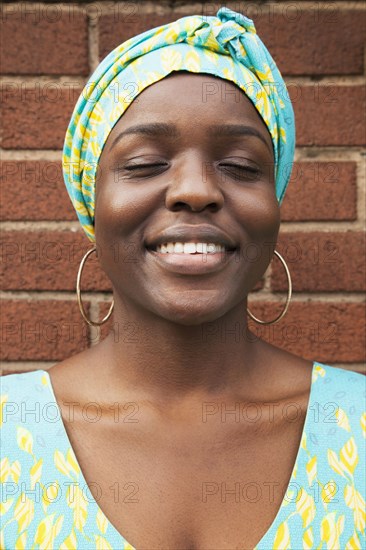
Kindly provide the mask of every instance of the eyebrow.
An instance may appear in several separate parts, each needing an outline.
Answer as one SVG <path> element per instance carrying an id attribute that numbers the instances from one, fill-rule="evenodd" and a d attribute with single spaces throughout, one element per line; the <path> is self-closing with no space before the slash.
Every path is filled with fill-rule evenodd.
<path id="1" fill-rule="evenodd" d="M 122 132 L 116 137 L 111 146 L 111 150 L 124 136 L 131 134 L 138 134 L 151 137 L 162 136 L 173 138 L 179 138 L 181 134 L 177 127 L 171 123 L 148 123 L 131 126 Z M 226 136 L 246 136 L 259 138 L 272 153 L 272 150 L 268 143 L 260 132 L 251 126 L 232 124 L 221 124 L 219 125 L 211 125 L 207 127 L 208 130 L 214 132 L 217 137 Z"/>

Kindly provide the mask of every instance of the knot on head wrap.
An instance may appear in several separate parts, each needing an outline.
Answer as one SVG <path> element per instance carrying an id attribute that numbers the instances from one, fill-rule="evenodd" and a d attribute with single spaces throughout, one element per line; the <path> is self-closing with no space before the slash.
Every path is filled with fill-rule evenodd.
<path id="1" fill-rule="evenodd" d="M 98 162 L 104 145 L 113 127 L 137 95 L 150 85 L 162 79 L 174 71 L 189 71 L 195 73 L 207 73 L 235 83 L 250 99 L 262 118 L 268 129 L 272 139 L 274 153 L 276 196 L 281 204 L 291 173 L 295 147 L 295 125 L 293 108 L 283 79 L 272 57 L 258 36 L 253 21 L 245 16 L 225 7 L 221 7 L 215 16 L 203 16 L 195 15 L 180 18 L 174 22 L 151 29 L 129 39 L 113 50 L 98 66 L 88 81 L 75 106 L 66 134 L 62 159 L 65 184 L 80 222 L 88 238 L 94 243 L 95 178 Z"/>

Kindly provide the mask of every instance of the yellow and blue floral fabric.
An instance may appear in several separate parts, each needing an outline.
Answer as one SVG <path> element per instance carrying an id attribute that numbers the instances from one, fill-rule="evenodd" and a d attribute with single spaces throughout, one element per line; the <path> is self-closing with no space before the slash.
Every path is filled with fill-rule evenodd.
<path id="1" fill-rule="evenodd" d="M 58 406 L 49 374 L 44 369 L 23 373 L 6 375 L 1 378 L 1 404 L 0 429 L 1 453 L 0 550 L 89 550 L 93 549 L 136 550 L 108 520 L 92 496 L 72 448 Z M 254 550 L 303 550 L 307 549 L 328 550 L 366 549 L 365 530 L 366 457 L 365 448 L 366 429 L 365 394 L 366 377 L 359 373 L 314 362 L 311 374 L 311 389 L 305 421 L 296 459 L 286 493 L 274 521 Z"/>
<path id="2" fill-rule="evenodd" d="M 122 43 L 104 58 L 88 80 L 75 106 L 65 137 L 62 162 L 65 185 L 80 222 L 89 240 L 94 242 L 95 181 L 98 162 L 104 145 L 111 131 L 128 107 L 143 90 L 175 71 L 185 71 L 209 74 L 234 83 L 248 96 L 266 125 L 272 140 L 274 153 L 276 198 L 281 204 L 292 170 L 295 147 L 295 122 L 293 109 L 286 85 L 274 60 L 258 35 L 253 21 L 244 15 L 224 6 L 218 10 L 216 16 L 196 15 L 183 17 L 173 22 L 146 31 Z"/>

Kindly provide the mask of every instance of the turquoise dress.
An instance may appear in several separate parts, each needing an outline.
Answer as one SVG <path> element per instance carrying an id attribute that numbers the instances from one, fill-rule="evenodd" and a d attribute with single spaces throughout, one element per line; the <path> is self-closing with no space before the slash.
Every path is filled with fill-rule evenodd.
<path id="1" fill-rule="evenodd" d="M 1 378 L 1 413 L 0 418 L 1 456 L 0 549 L 10 550 L 125 549 L 135 549 L 113 526 L 93 499 L 70 443 L 59 410 L 49 375 L 44 369 L 25 373 L 8 375 Z M 366 427 L 365 397 L 366 378 L 362 374 L 314 362 L 312 369 L 311 392 L 300 444 L 288 487 L 273 523 L 256 546 L 255 550 L 287 549 L 298 550 L 312 549 L 333 550 L 366 549 L 365 533 L 366 457 L 365 447 Z"/>

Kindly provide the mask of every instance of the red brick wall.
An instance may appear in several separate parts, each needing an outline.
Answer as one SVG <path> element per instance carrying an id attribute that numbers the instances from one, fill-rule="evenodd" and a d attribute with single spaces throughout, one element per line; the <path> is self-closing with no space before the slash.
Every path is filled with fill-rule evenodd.
<path id="1" fill-rule="evenodd" d="M 78 266 L 83 255 L 91 246 L 80 227 L 63 183 L 60 160 L 64 136 L 74 104 L 88 75 L 112 48 L 137 33 L 193 13 L 215 14 L 221 3 L 192 4 L 187 2 L 47 3 L 35 4 L 11 2 L 2 5 L 2 42 L 1 65 L 2 80 L 1 185 L 1 355 L 3 372 L 46 368 L 103 338 L 108 328 L 89 330 L 81 318 L 76 301 L 75 284 Z M 305 2 L 301 1 L 266 4 L 255 2 L 226 2 L 228 6 L 253 18 L 258 32 L 272 54 L 287 82 L 294 107 L 297 124 L 297 146 L 294 169 L 282 210 L 282 221 L 278 250 L 284 255 L 292 275 L 294 291 L 289 311 L 279 324 L 264 328 L 257 326 L 256 332 L 275 344 L 307 358 L 364 372 L 365 348 L 365 115 L 365 62 L 364 57 L 365 9 L 363 2 Z M 274 260 L 258 290 L 250 295 L 250 308 L 258 316 L 268 318 L 279 311 L 286 295 L 286 279 L 279 263 Z M 111 298 L 109 283 L 93 257 L 83 273 L 84 302 L 92 318 L 99 319 L 107 312 Z"/>

